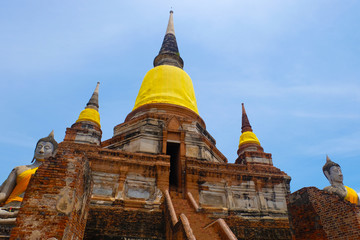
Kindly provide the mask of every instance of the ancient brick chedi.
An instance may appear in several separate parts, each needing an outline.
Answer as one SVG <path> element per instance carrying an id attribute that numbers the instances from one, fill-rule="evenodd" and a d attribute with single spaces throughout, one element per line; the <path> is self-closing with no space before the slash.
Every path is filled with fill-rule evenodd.
<path id="1" fill-rule="evenodd" d="M 290 177 L 273 165 L 271 154 L 264 152 L 258 139 L 253 131 L 243 105 L 242 132 L 236 162 L 232 164 L 228 163 L 226 157 L 217 149 L 215 140 L 206 129 L 205 121 L 199 116 L 191 77 L 183 70 L 184 62 L 180 56 L 175 36 L 172 11 L 170 14 L 169 23 L 161 49 L 154 61 L 154 68 L 147 73 L 138 94 L 133 111 L 128 114 L 124 122 L 114 127 L 114 136 L 102 142 L 98 99 L 99 83 L 85 109 L 81 112 L 78 120 L 67 130 L 64 141 L 59 144 L 57 155 L 42 165 L 31 180 L 16 221 L 16 225 L 11 234 L 11 239 L 193 239 L 292 239 L 288 218 L 286 197 L 289 193 Z"/>

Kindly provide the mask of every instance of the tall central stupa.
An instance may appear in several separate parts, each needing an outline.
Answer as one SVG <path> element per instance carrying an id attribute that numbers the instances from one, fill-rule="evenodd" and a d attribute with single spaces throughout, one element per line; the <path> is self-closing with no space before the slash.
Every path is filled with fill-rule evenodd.
<path id="1" fill-rule="evenodd" d="M 144 240 L 169 239 L 291 239 L 286 202 L 286 197 L 289 192 L 290 177 L 273 165 L 271 154 L 265 153 L 251 126 L 244 105 L 242 110 L 243 118 L 238 155 L 234 164 L 229 164 L 223 154 L 217 149 L 215 139 L 207 132 L 205 123 L 199 115 L 192 80 L 183 69 L 184 63 L 180 56 L 174 30 L 173 14 L 171 10 L 166 33 L 159 53 L 154 60 L 154 68 L 150 69 L 144 78 L 133 109 L 127 116 L 124 122 L 114 127 L 114 134 L 110 139 L 103 141 L 98 109 L 101 105 L 98 97 L 101 92 L 98 84 L 89 102 L 76 121 L 66 132 L 65 140 L 60 143 L 55 157 L 41 166 L 31 181 L 18 214 L 15 227 L 12 232 L 12 239 L 57 239 L 140 239 Z"/>
<path id="2" fill-rule="evenodd" d="M 184 64 L 179 52 L 175 35 L 173 20 L 173 12 L 171 11 L 168 25 L 161 49 L 159 53 L 154 60 L 154 68 L 147 73 L 143 81 L 135 103 L 134 110 L 144 105 L 154 103 L 162 103 L 171 104 L 188 108 L 198 114 L 197 104 L 193 87 L 192 81 L 188 74 L 183 69 Z"/>

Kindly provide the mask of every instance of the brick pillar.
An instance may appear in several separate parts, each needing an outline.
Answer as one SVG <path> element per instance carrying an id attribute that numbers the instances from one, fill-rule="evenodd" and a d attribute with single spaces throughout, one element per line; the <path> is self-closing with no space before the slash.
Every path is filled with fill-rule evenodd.
<path id="1" fill-rule="evenodd" d="M 41 239 L 81 239 L 83 238 L 89 206 L 91 190 L 91 177 L 89 163 L 83 151 L 76 151 L 69 149 L 69 145 L 63 143 L 59 145 L 58 153 L 55 158 L 50 159 L 41 166 L 31 180 L 25 195 L 22 206 L 19 212 L 16 222 L 16 226 L 12 231 L 10 239 L 32 240 Z"/>
<path id="2" fill-rule="evenodd" d="M 298 240 L 303 239 L 335 239 L 359 239 L 360 233 L 360 207 L 345 200 L 340 199 L 337 195 L 328 193 L 313 187 L 306 187 L 308 188 L 303 188 L 290 195 L 288 205 L 290 224 L 296 239 Z"/>

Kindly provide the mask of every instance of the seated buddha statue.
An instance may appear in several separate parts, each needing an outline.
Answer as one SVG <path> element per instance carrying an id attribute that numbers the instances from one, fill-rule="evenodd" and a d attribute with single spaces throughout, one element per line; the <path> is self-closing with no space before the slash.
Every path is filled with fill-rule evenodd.
<path id="1" fill-rule="evenodd" d="M 56 152 L 58 144 L 54 138 L 54 132 L 52 131 L 48 137 L 42 138 L 37 142 L 33 157 L 32 164 L 15 167 L 11 172 L 8 177 L 5 181 L 0 187 L 0 206 L 2 206 L 0 211 L 0 215 L 14 215 L 9 212 L 9 214 L 5 213 L 10 209 L 18 209 L 20 206 L 24 195 L 30 180 L 32 176 L 36 172 L 38 168 L 44 161 L 50 157 L 54 156 Z"/>
<path id="2" fill-rule="evenodd" d="M 323 167 L 323 172 L 326 177 L 330 183 L 331 185 L 324 188 L 323 190 L 330 193 L 333 193 L 337 195 L 341 198 L 358 205 L 360 204 L 359 197 L 356 191 L 351 188 L 344 185 L 343 182 L 343 175 L 340 166 L 336 163 L 330 160 L 331 159 L 327 156 L 325 165 Z"/>

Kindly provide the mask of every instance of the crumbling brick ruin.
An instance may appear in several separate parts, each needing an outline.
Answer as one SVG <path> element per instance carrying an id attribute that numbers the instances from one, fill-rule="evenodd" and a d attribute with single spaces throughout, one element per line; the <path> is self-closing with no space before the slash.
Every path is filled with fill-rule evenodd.
<path id="1" fill-rule="evenodd" d="M 60 143 L 56 155 L 41 165 L 31 179 L 16 220 L 0 222 L 1 239 L 26 240 L 41 239 L 54 240 L 67 239 L 108 240 L 201 239 L 207 240 L 214 239 L 335 239 L 328 235 L 339 235 L 332 227 L 338 227 L 337 219 L 359 227 L 359 208 L 313 188 L 304 189 L 290 195 L 290 176 L 274 166 L 271 154 L 265 153 L 251 126 L 243 105 L 242 131 L 236 163 L 229 163 L 225 156 L 217 149 L 215 140 L 207 130 L 204 120 L 198 114 L 191 78 L 182 70 L 183 62 L 178 51 L 171 12 L 167 31 L 159 54 L 154 61 L 154 66 L 145 77 L 133 110 L 127 116 L 124 122 L 114 127 L 114 136 L 102 141 L 98 99 L 99 83 L 86 107 L 80 114 L 79 119 L 67 130 L 64 141 Z M 356 239 L 360 229 L 349 230 L 348 239 Z M 292 231 L 290 226 L 287 202 L 290 210 Z M 330 210 L 325 207 L 325 200 L 330 202 Z M 337 216 L 338 212 L 344 212 L 346 216 Z"/>

